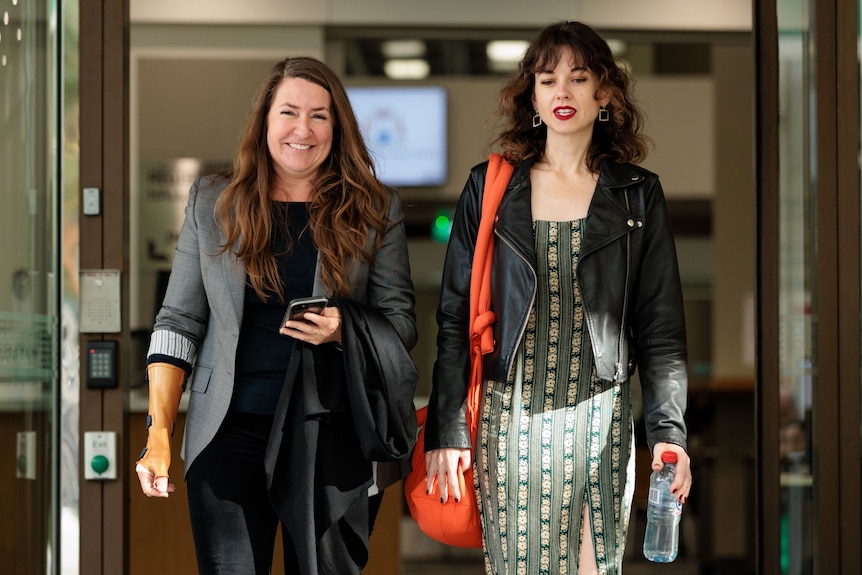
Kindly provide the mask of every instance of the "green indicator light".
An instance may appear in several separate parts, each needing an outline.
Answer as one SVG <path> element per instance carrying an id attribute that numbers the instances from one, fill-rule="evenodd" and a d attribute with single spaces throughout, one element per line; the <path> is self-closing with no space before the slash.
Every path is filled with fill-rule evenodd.
<path id="1" fill-rule="evenodd" d="M 22 474 L 26 472 L 27 466 L 27 460 L 26 456 L 22 455 L 21 455 L 17 458 L 17 462 L 18 470 Z"/>
<path id="2" fill-rule="evenodd" d="M 444 243 L 448 241 L 451 231 L 452 223 L 451 218 L 446 214 L 440 213 L 435 218 L 431 230 L 431 235 L 433 240 Z"/>

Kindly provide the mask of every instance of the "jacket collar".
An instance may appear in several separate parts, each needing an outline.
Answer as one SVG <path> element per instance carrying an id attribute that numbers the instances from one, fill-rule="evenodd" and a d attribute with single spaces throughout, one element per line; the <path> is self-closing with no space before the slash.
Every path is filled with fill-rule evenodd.
<path id="1" fill-rule="evenodd" d="M 586 229 L 581 244 L 581 258 L 635 230 L 638 220 L 633 216 L 631 206 L 626 198 L 629 192 L 625 188 L 640 184 L 645 180 L 646 174 L 644 170 L 628 163 L 623 164 L 608 159 L 601 161 L 598 184 L 589 211 Z"/>
<path id="2" fill-rule="evenodd" d="M 629 163 L 620 163 L 608 158 L 600 161 L 600 170 L 598 184 L 611 188 L 622 187 L 636 184 L 644 181 L 647 173 L 644 169 Z M 509 190 L 520 188 L 529 184 L 530 170 L 536 162 L 536 158 L 529 158 L 515 168 L 509 186 Z"/>
<path id="3" fill-rule="evenodd" d="M 645 178 L 645 173 L 643 169 L 629 163 L 619 163 L 609 159 L 605 159 L 600 162 L 600 174 L 598 183 L 609 188 L 621 187 L 636 184 L 642 182 Z"/>
<path id="4" fill-rule="evenodd" d="M 632 230 L 628 223 L 631 213 L 624 200 L 615 190 L 629 186 L 640 184 L 645 180 L 647 172 L 634 165 L 606 159 L 601 162 L 598 184 L 589 211 L 586 231 L 582 243 L 582 255 L 592 252 Z M 530 170 L 536 160 L 532 159 L 523 162 L 515 169 L 497 214 L 496 234 L 515 249 L 534 267 L 536 258 L 532 226 L 532 215 L 530 199 Z"/>
<path id="5" fill-rule="evenodd" d="M 495 226 L 495 234 L 517 251 L 534 267 L 536 259 L 533 237 L 531 202 L 530 170 L 535 160 L 527 160 L 516 167 L 499 206 Z"/>

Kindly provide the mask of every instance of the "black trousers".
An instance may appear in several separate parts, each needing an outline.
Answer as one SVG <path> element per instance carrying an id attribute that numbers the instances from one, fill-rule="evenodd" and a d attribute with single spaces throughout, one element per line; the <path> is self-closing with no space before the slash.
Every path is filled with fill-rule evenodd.
<path id="1" fill-rule="evenodd" d="M 215 438 L 196 459 L 186 474 L 189 509 L 198 568 L 200 575 L 270 575 L 276 535 L 279 520 L 268 498 L 264 465 L 264 457 L 273 417 L 264 415 L 231 412 L 226 418 Z M 300 573 L 289 535 L 283 528 L 284 570 L 286 575 Z M 369 498 L 369 534 L 382 501 L 382 492 Z"/>

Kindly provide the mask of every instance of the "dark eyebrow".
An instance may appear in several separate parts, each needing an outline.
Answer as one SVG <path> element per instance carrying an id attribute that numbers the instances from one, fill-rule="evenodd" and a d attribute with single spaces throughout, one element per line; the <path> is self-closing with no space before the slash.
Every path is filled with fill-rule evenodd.
<path id="1" fill-rule="evenodd" d="M 588 68 L 584 66 L 573 66 L 570 70 L 570 72 L 580 72 L 585 73 L 590 72 Z M 552 69 L 544 69 L 546 70 L 541 70 L 536 73 L 538 74 L 551 74 L 555 71 Z"/>

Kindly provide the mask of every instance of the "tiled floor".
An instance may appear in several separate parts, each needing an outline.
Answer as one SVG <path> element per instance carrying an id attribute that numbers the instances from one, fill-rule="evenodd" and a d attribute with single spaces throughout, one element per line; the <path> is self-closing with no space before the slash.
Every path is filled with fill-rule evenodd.
<path id="1" fill-rule="evenodd" d="M 459 561 L 455 562 L 451 561 L 432 561 L 404 562 L 403 575 L 484 575 L 484 570 L 481 560 L 479 561 Z"/>

